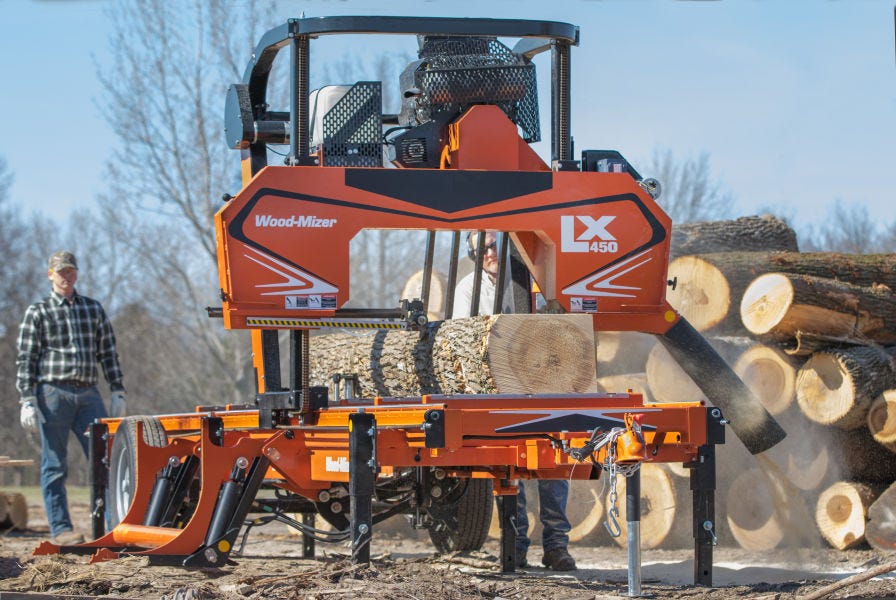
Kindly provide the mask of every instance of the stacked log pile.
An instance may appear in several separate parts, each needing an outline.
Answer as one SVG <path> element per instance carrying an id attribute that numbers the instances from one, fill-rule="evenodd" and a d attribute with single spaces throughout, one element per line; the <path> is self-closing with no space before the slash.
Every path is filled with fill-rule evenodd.
<path id="1" fill-rule="evenodd" d="M 785 545 L 809 545 L 821 540 L 840 550 L 868 542 L 876 548 L 896 549 L 896 328 L 896 255 L 859 255 L 798 251 L 795 233 L 775 217 L 747 217 L 734 221 L 694 223 L 673 228 L 668 300 L 705 337 L 788 432 L 788 437 L 764 456 L 751 457 L 732 434 L 718 451 L 717 536 L 752 550 L 766 550 Z M 596 335 L 598 383 L 604 391 L 635 390 L 654 402 L 705 400 L 701 391 L 661 345 L 638 334 L 602 332 Z M 689 509 L 672 532 L 692 527 Z M 623 361 L 613 355 L 616 347 L 628 348 Z M 687 491 L 676 503 L 690 503 Z M 678 533 L 659 543 L 666 546 Z"/>
<path id="2" fill-rule="evenodd" d="M 896 255 L 856 255 L 824 252 L 802 253 L 782 246 L 779 238 L 769 239 L 769 247 L 761 248 L 756 235 L 740 250 L 733 249 L 734 244 L 702 245 L 696 253 L 675 255 L 669 266 L 669 277 L 676 285 L 667 295 L 671 304 L 713 344 L 787 431 L 788 438 L 746 469 L 730 462 L 732 458 L 748 459 L 732 439 L 721 450 L 719 508 L 737 544 L 759 551 L 793 543 L 808 544 L 817 535 L 834 548 L 846 549 L 866 542 L 881 548 L 896 549 L 896 491 L 884 492 L 896 482 L 896 339 Z M 698 388 L 655 347 L 645 366 L 649 393 L 659 402 L 701 398 Z M 695 227 L 714 231 L 707 238 L 716 241 L 731 225 L 706 223 Z M 736 470 L 731 478 L 721 471 Z"/>
<path id="3" fill-rule="evenodd" d="M 717 449 L 716 534 L 721 541 L 756 550 L 824 542 L 838 549 L 866 543 L 881 549 L 896 550 L 896 272 L 896 255 L 854 255 L 798 251 L 795 233 L 780 220 L 766 215 L 729 221 L 685 224 L 673 228 L 667 299 L 705 337 L 786 430 L 789 437 L 769 451 L 754 458 L 730 431 L 725 444 Z M 331 364 L 312 364 L 312 384 L 327 384 L 334 372 L 362 374 L 362 395 L 419 395 L 425 393 L 468 393 L 596 391 L 640 393 L 652 403 L 705 400 L 699 388 L 651 335 L 626 332 L 591 332 L 588 315 L 559 315 L 556 323 L 529 322 L 526 315 L 502 315 L 436 323 L 425 334 L 376 333 L 359 342 L 357 335 L 315 337 L 313 357 L 327 356 Z M 646 548 L 690 544 L 692 527 L 689 470 L 676 465 L 651 466 L 641 474 L 656 484 L 642 486 L 642 546 Z M 571 491 L 570 513 L 577 543 L 611 543 L 603 526 L 594 526 L 607 517 L 607 481 L 598 482 L 600 501 L 589 484 Z M 579 361 L 584 336 L 592 336 L 596 353 Z M 530 489 L 530 525 L 538 529 L 534 495 Z M 625 523 L 623 506 L 618 521 Z"/>

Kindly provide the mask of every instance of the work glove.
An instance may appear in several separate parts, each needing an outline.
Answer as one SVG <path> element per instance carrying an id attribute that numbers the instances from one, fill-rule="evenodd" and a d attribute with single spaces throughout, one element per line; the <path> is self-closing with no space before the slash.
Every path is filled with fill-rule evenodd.
<path id="1" fill-rule="evenodd" d="M 25 396 L 20 401 L 20 421 L 21 425 L 26 431 L 35 432 L 39 430 L 39 423 L 45 422 L 45 418 L 38 408 L 38 402 L 36 396 Z"/>
<path id="2" fill-rule="evenodd" d="M 111 391 L 109 416 L 112 418 L 119 418 L 124 416 L 126 411 L 126 392 L 123 390 Z"/>

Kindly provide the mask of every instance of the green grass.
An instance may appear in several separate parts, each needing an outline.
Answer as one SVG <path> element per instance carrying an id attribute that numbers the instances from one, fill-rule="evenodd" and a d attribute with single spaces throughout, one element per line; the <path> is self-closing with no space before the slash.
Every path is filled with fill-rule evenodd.
<path id="1" fill-rule="evenodd" d="M 29 504 L 41 504 L 43 500 L 42 501 L 41 486 L 23 486 L 19 487 L 9 486 L 5 486 L 1 488 L 5 493 L 18 492 L 23 494 Z M 69 500 L 70 503 L 89 503 L 90 493 L 89 487 L 85 486 L 74 486 L 70 485 L 66 487 Z"/>

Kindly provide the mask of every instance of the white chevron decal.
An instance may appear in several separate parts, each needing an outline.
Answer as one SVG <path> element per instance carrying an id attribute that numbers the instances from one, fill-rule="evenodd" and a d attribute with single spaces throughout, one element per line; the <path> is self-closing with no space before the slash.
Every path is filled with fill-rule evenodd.
<path id="1" fill-rule="evenodd" d="M 280 296 L 298 294 L 330 294 L 338 292 L 338 288 L 324 281 L 270 256 L 254 248 L 247 248 L 260 256 L 256 257 L 246 254 L 244 256 L 269 270 L 284 280 L 278 282 L 259 284 L 254 287 L 259 288 L 276 288 L 272 291 L 262 293 L 263 296 Z"/>
<path id="2" fill-rule="evenodd" d="M 614 283 L 616 279 L 638 268 L 651 261 L 652 257 L 644 258 L 648 251 L 644 251 L 597 273 L 590 277 L 579 281 L 562 290 L 562 294 L 577 296 L 629 297 L 635 297 L 635 293 L 624 293 L 623 290 L 640 291 L 640 287 L 618 285 Z"/>

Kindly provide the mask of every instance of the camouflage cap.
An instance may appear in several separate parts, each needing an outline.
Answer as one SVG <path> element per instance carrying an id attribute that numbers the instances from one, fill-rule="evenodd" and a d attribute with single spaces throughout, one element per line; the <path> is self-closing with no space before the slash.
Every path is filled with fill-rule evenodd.
<path id="1" fill-rule="evenodd" d="M 72 268 L 78 270 L 76 258 L 72 252 L 62 250 L 53 254 L 49 259 L 48 265 L 50 270 L 57 271 L 67 268 Z"/>

